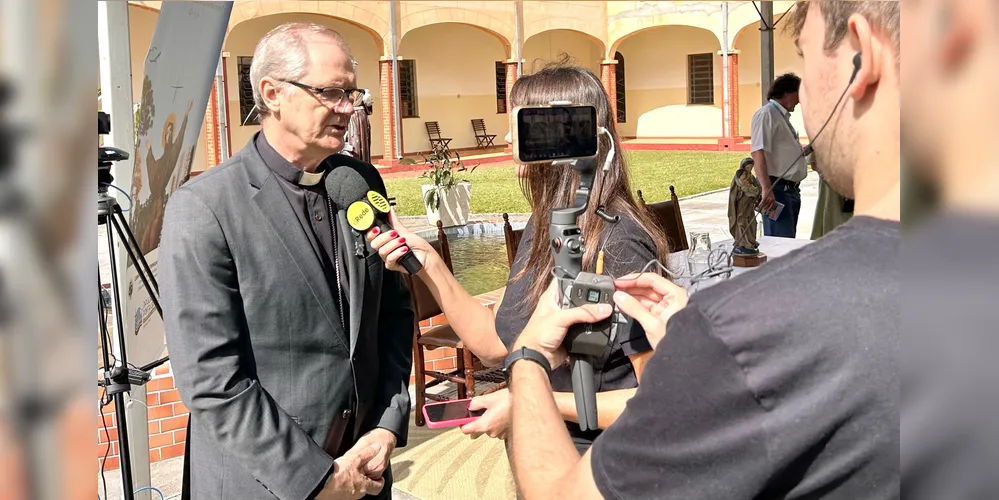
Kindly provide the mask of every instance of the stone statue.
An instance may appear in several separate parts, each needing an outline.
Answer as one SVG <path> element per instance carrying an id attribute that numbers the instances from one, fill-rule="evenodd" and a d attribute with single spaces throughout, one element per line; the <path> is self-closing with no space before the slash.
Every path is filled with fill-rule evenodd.
<path id="1" fill-rule="evenodd" d="M 734 239 L 733 256 L 738 261 L 743 261 L 745 257 L 754 258 L 762 256 L 757 238 L 758 225 L 755 209 L 762 200 L 761 187 L 758 181 L 753 174 L 754 163 L 752 158 L 744 158 L 741 163 L 733 178 L 730 188 L 728 209 L 729 229 Z"/>

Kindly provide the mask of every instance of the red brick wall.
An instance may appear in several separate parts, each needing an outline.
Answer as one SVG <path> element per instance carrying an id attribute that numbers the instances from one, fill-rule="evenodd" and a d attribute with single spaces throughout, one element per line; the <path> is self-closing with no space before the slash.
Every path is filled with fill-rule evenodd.
<path id="1" fill-rule="evenodd" d="M 392 72 L 393 67 L 391 59 L 379 61 L 380 94 L 379 99 L 380 103 L 383 129 L 383 154 L 382 159 L 379 163 L 387 165 L 393 165 L 395 158 L 395 129 L 393 93 Z"/>
<path id="2" fill-rule="evenodd" d="M 180 396 L 174 385 L 174 381 L 169 363 L 156 369 L 152 378 L 146 385 L 146 402 L 148 410 L 149 458 L 151 462 L 182 456 L 186 439 L 186 429 L 189 411 L 180 400 Z M 98 439 L 97 456 L 99 465 L 110 443 L 111 450 L 104 470 L 112 470 L 119 467 L 119 451 L 117 439 L 117 426 L 113 403 L 103 407 L 103 414 L 109 430 L 106 435 L 100 415 L 98 419 Z"/>
<path id="3" fill-rule="evenodd" d="M 204 129 L 206 133 L 206 169 L 211 168 L 217 165 L 221 162 L 221 154 L 219 132 L 219 115 L 217 89 L 217 84 L 213 83 L 204 120 Z"/>
<path id="4" fill-rule="evenodd" d="M 601 62 L 601 80 L 608 96 L 611 107 L 612 125 L 616 126 L 616 107 L 617 103 L 616 94 L 616 61 Z"/>
<path id="5" fill-rule="evenodd" d="M 518 62 L 505 62 L 506 76 L 506 92 L 507 112 L 508 126 L 507 131 L 508 133 L 512 132 L 513 113 L 512 115 L 513 107 L 510 100 L 511 90 L 518 77 L 517 72 Z M 505 147 L 504 151 L 507 153 L 512 153 L 512 146 L 505 143 L 505 138 L 502 138 Z"/>
<path id="6" fill-rule="evenodd" d="M 730 53 L 728 56 L 729 72 L 722 78 L 727 78 L 729 87 L 729 109 L 731 110 L 729 114 L 729 126 L 730 133 L 729 137 L 737 137 L 741 136 L 739 128 L 739 78 L 738 53 Z M 725 117 L 725 113 L 723 112 L 722 118 L 724 123 Z"/>

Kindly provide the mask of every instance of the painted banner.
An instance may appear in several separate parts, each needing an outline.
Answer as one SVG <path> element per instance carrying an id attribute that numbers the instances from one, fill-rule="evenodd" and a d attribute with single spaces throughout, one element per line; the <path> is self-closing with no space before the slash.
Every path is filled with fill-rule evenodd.
<path id="1" fill-rule="evenodd" d="M 189 179 L 193 160 L 215 76 L 232 7 L 232 2 L 182 1 L 162 2 L 153 38 L 145 61 L 141 96 L 135 113 L 137 144 L 134 154 L 134 167 L 130 194 L 132 201 L 129 224 L 144 255 L 155 275 L 157 255 L 165 207 L 172 192 Z M 135 268 L 129 264 L 126 271 L 124 324 L 126 336 L 130 334 L 128 356 L 129 363 L 141 366 L 166 355 L 163 324 Z"/>

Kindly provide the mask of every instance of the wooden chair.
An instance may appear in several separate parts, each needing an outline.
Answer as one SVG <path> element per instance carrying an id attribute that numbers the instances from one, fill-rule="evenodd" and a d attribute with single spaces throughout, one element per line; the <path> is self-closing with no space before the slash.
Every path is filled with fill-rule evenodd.
<path id="1" fill-rule="evenodd" d="M 457 384 L 457 400 L 475 396 L 475 384 L 477 380 L 498 384 L 482 394 L 492 392 L 505 386 L 505 380 L 500 367 L 484 368 L 479 360 L 469 351 L 465 349 L 462 342 L 449 325 L 436 326 L 421 334 L 419 323 L 443 313 L 429 289 L 419 278 L 414 278 L 403 272 L 404 279 L 411 294 L 415 313 L 414 330 L 414 364 L 416 399 L 415 417 L 417 426 L 424 426 L 423 407 L 428 399 L 434 401 L 449 401 L 447 397 L 426 393 L 427 389 L 445 382 L 451 382 Z M 449 347 L 457 350 L 456 370 L 448 372 L 425 369 L 424 351 Z M 442 223 L 437 221 L 437 240 L 430 243 L 442 258 L 449 269 L 453 271 L 449 245 Z M 430 382 L 426 382 L 426 377 L 433 378 Z"/>
<path id="2" fill-rule="evenodd" d="M 662 230 L 666 233 L 671 251 L 684 251 L 689 249 L 689 243 L 683 221 L 678 198 L 675 192 L 674 186 L 670 184 L 669 189 L 671 194 L 669 200 L 654 203 L 646 204 L 641 189 L 637 192 L 640 204 L 650 211 Z"/>
<path id="3" fill-rule="evenodd" d="M 508 261 L 509 266 L 512 268 L 519 245 L 523 235 L 524 229 L 513 230 L 509 220 L 509 215 L 503 212 L 502 216 L 504 223 L 504 235 L 506 246 Z"/>
<path id="4" fill-rule="evenodd" d="M 484 119 L 472 119 L 471 122 L 477 143 L 477 147 L 482 148 L 486 148 L 494 145 L 493 142 L 496 137 L 496 134 L 488 134 L 485 126 Z"/>
<path id="5" fill-rule="evenodd" d="M 449 144 L 453 138 L 446 138 L 442 137 L 438 121 L 434 121 L 432 122 L 425 122 L 425 124 L 429 140 L 433 152 L 438 152 L 445 155 L 450 156 Z"/>

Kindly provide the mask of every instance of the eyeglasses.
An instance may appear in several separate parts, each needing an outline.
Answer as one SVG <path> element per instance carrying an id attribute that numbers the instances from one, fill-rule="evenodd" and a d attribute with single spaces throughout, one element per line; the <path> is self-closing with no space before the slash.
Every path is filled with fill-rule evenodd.
<path id="1" fill-rule="evenodd" d="M 353 106 L 357 106 L 361 104 L 364 91 L 360 89 L 345 89 L 334 87 L 317 87 L 290 80 L 279 80 L 316 94 L 320 99 L 334 106 L 339 106 L 348 101 Z"/>

